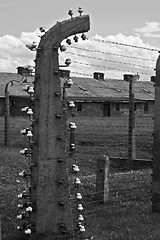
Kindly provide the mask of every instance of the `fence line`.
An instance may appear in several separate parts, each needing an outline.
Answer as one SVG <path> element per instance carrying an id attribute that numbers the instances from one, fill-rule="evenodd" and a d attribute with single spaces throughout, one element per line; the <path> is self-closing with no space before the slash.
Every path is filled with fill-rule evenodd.
<path id="1" fill-rule="evenodd" d="M 152 140 L 150 134 L 152 131 L 150 124 L 151 118 L 146 119 L 146 127 L 143 122 L 139 122 L 141 118 L 135 116 L 133 90 L 131 85 L 129 91 L 130 91 L 129 114 L 126 118 L 117 117 L 114 123 L 112 117 L 109 121 L 107 118 L 103 119 L 99 118 L 99 122 L 87 119 L 83 122 L 80 117 L 71 118 L 69 133 L 69 152 L 67 173 L 70 179 L 70 183 L 72 182 L 71 167 L 74 162 L 78 162 L 82 167 L 81 173 L 79 174 L 83 180 L 81 188 L 76 188 L 76 193 L 78 194 L 83 193 L 83 199 L 75 197 L 75 184 L 73 188 L 69 187 L 69 197 L 64 204 L 72 205 L 73 216 L 76 220 L 73 221 L 74 226 L 76 226 L 77 214 L 81 214 L 75 208 L 75 204 L 84 204 L 85 208 L 80 209 L 86 218 L 86 222 L 93 216 L 97 217 L 98 215 L 106 217 L 104 210 L 113 213 L 115 209 L 117 211 L 123 211 L 122 208 L 126 208 L 133 205 L 135 209 L 136 207 L 139 208 L 143 205 L 143 209 L 149 208 L 151 201 L 151 169 L 147 164 L 152 162 L 148 160 L 143 161 L 143 159 L 137 160 L 136 154 L 139 150 L 139 146 L 136 146 L 136 140 L 140 141 L 140 148 L 144 139 L 140 139 L 140 136 L 144 138 L 148 145 L 149 145 Z M 103 153 L 107 154 L 109 163 L 105 167 L 106 162 L 104 161 L 102 165 L 98 165 L 100 163 L 97 159 Z M 77 121 L 79 126 L 77 130 L 74 123 L 71 121 Z M 72 151 L 70 151 L 75 149 L 77 143 L 77 149 L 74 155 Z M 64 113 L 63 123 L 66 121 L 66 116 Z M 155 202 L 154 206 L 158 206 L 159 202 Z M 57 119 L 60 119 L 59 114 L 57 114 Z M 147 165 L 147 169 L 144 170 L 145 164 Z M 90 177 L 89 173 L 93 173 L 95 173 Z M 59 185 L 63 183 L 63 181 L 59 181 Z M 64 233 L 63 238 L 68 236 Z M 122 155 L 127 157 L 122 159 Z M 107 203 L 99 206 L 103 202 Z M 135 76 L 131 75 L 129 76 L 132 78 Z M 96 159 L 97 160 L 97 170 L 96 167 Z M 137 168 L 142 170 L 140 171 L 136 170 Z M 101 121 L 102 125 L 98 125 Z M 149 156 L 152 155 L 149 151 Z M 145 154 L 146 152 L 146 145 L 145 147 Z M 115 160 L 116 156 L 118 161 Z M 76 130 L 75 132 L 71 130 Z M 63 206 L 63 201 L 61 202 Z"/>

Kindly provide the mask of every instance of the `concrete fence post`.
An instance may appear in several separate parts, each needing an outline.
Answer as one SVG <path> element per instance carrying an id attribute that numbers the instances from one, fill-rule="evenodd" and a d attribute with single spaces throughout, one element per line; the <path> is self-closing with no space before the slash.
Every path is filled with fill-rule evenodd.
<path id="1" fill-rule="evenodd" d="M 100 202 L 104 203 L 108 200 L 109 192 L 109 160 L 108 156 L 104 155 L 97 160 L 96 177 L 96 200 L 100 201 Z"/>
<path id="2" fill-rule="evenodd" d="M 12 83 L 12 81 L 10 81 L 6 84 L 5 89 L 5 106 L 4 121 L 4 145 L 7 147 L 11 146 L 10 145 L 10 103 L 9 92 L 9 88 Z"/>
<path id="3" fill-rule="evenodd" d="M 153 136 L 154 134 L 153 143 L 153 166 L 152 185 L 152 211 L 155 212 L 160 212 L 160 55 L 157 60 L 156 67 L 155 87 L 155 94 L 154 113 L 154 123 Z"/>
<path id="4" fill-rule="evenodd" d="M 88 15 L 84 15 L 61 22 L 59 22 L 44 34 L 37 48 L 35 72 L 34 93 L 34 109 L 32 125 L 33 129 L 33 135 L 31 163 L 31 178 L 30 199 L 34 204 L 35 208 L 30 215 L 30 222 L 35 226 L 33 232 L 30 237 L 31 239 L 46 240 L 60 239 L 63 240 L 72 238 L 73 232 L 73 223 L 70 203 L 69 186 L 67 168 L 66 136 L 66 115 L 65 111 L 66 105 L 62 98 L 62 92 L 59 67 L 65 67 L 68 65 L 59 66 L 58 52 L 62 41 L 66 38 L 72 35 L 88 31 L 90 27 Z"/>
<path id="5" fill-rule="evenodd" d="M 9 90 L 12 85 L 13 87 L 14 82 L 18 82 L 17 83 L 21 82 L 23 78 L 19 81 L 14 80 L 10 80 L 5 86 L 5 105 L 4 120 L 4 146 L 9 147 L 10 147 L 11 140 L 10 137 L 11 139 L 10 128 L 10 101 Z"/>
<path id="6" fill-rule="evenodd" d="M 128 163 L 131 167 L 133 164 L 133 160 L 136 159 L 136 152 L 135 135 L 135 108 L 134 91 L 134 83 L 136 80 L 136 76 L 132 75 L 128 75 L 129 83 L 129 114 L 128 131 Z"/>

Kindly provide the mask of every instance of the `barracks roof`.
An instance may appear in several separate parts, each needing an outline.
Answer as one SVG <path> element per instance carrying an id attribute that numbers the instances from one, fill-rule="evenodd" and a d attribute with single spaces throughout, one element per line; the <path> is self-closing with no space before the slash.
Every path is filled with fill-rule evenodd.
<path id="1" fill-rule="evenodd" d="M 67 89 L 67 93 L 68 99 L 90 101 L 103 101 L 107 100 L 114 101 L 123 101 L 128 100 L 129 94 L 129 84 L 127 81 L 119 79 L 110 79 L 98 80 L 94 78 L 80 77 L 72 77 L 73 83 L 74 83 L 70 89 Z M 34 78 L 32 77 L 27 77 L 27 82 L 24 76 L 22 80 L 22 76 L 16 73 L 12 73 L 0 72 L 0 98 L 4 97 L 4 93 L 6 84 L 10 81 L 15 80 L 13 86 L 11 86 L 9 91 L 11 96 L 24 97 L 29 97 L 27 93 L 23 91 L 23 87 L 27 84 L 33 84 Z M 149 101 L 154 100 L 154 91 L 155 93 L 154 84 L 152 81 L 138 81 L 134 85 L 135 100 L 140 101 Z M 64 78 L 61 78 L 61 82 L 62 86 L 65 80 Z M 19 83 L 15 81 L 22 81 Z"/>

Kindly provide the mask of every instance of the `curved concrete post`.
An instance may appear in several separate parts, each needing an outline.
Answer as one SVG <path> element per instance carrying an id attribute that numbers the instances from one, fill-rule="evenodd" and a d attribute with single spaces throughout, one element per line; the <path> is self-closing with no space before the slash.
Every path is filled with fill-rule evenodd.
<path id="1" fill-rule="evenodd" d="M 90 27 L 89 20 L 89 15 L 74 18 L 61 22 L 59 22 L 54 26 L 42 37 L 38 47 L 35 61 L 36 65 L 35 70 L 35 84 L 34 88 L 35 94 L 33 132 L 32 160 L 31 179 L 31 201 L 36 203 L 36 211 L 31 212 L 30 221 L 35 224 L 35 233 L 30 237 L 33 239 L 43 239 L 47 240 L 56 239 L 68 239 L 73 233 L 72 211 L 71 213 L 68 178 L 68 176 L 66 168 L 67 156 L 65 144 L 65 129 L 66 123 L 64 122 L 63 111 L 63 106 L 61 92 L 61 87 L 59 66 L 58 51 L 60 45 L 63 40 L 71 35 L 88 31 Z"/>

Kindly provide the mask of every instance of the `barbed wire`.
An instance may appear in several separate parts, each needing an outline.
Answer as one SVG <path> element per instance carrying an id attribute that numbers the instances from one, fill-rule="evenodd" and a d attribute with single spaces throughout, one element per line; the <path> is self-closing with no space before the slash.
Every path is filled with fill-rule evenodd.
<path id="1" fill-rule="evenodd" d="M 131 191 L 136 189 L 139 191 L 141 189 L 142 191 L 142 187 L 136 188 L 137 187 L 133 188 L 127 189 L 130 190 L 129 194 L 128 192 L 127 194 L 127 190 L 122 193 L 119 193 L 117 189 L 117 191 L 114 195 L 111 193 L 108 194 L 108 202 L 114 201 L 114 203 L 122 203 L 123 201 L 126 202 L 134 199 L 137 200 L 137 198 L 139 199 L 143 199 L 143 197 L 150 196 L 151 196 L 152 193 L 150 189 L 148 192 L 144 192 L 147 194 L 145 196 L 137 197 L 137 194 L 138 196 L 139 192 L 134 193 L 136 192 L 134 191 L 131 196 Z M 89 206 L 89 208 L 91 204 L 94 204 L 102 202 L 104 200 L 100 199 L 102 200 L 98 200 L 82 201 L 84 203 L 85 207 Z M 105 194 L 103 193 L 105 192 L 99 192 L 97 193 L 92 194 L 91 193 L 92 197 L 95 195 L 98 195 L 94 197 L 96 197 L 101 193 Z M 135 198 L 132 197 L 134 194 Z M 144 188 L 145 190 L 147 189 L 145 188 Z"/>
<path id="2" fill-rule="evenodd" d="M 102 199 L 95 199 L 95 197 L 99 196 L 99 194 L 103 193 L 108 195 L 108 202 L 116 200 L 116 202 L 120 202 L 121 201 L 125 198 L 126 201 L 133 200 L 132 194 L 133 195 L 134 195 L 136 200 L 137 200 L 137 195 L 134 194 L 140 194 L 139 193 L 139 189 L 143 190 L 142 189 L 142 188 L 144 189 L 147 196 L 151 195 L 152 193 L 151 189 L 147 189 L 149 190 L 146 192 L 146 188 L 148 188 L 148 183 L 151 188 L 151 182 L 149 183 L 147 181 L 147 183 L 143 181 L 143 186 L 137 185 L 139 186 L 130 187 L 123 189 L 124 188 L 119 188 L 119 186 L 115 186 L 115 188 L 114 189 L 111 185 L 109 192 L 107 193 L 106 194 L 104 189 L 104 191 L 90 192 L 88 190 L 88 194 L 83 195 L 83 200 L 80 201 L 85 204 L 85 206 L 89 205 L 89 207 L 91 203 L 97 203 L 102 202 Z M 90 200 L 85 200 L 86 197 L 90 197 L 92 199 Z M 129 181 L 125 183 L 127 184 L 131 182 Z M 145 196 L 141 196 L 142 199 Z M 76 200 L 77 202 L 77 199 L 73 199 L 71 200 Z M 136 183 L 137 183 L 137 181 L 133 181 Z M 140 196 L 138 196 L 139 200 L 140 198 Z M 115 193 L 113 190 L 115 190 L 116 189 Z M 138 190 L 136 193 L 135 190 Z M 135 192 L 132 192 L 133 191 Z"/>
<path id="3" fill-rule="evenodd" d="M 76 49 L 88 52 L 96 53 L 100 53 L 110 55 L 117 56 L 121 57 L 134 59 L 146 61 L 152 61 L 154 62 L 158 59 L 154 59 L 144 58 L 138 57 L 126 55 L 113 53 L 104 51 L 96 50 L 88 49 L 80 47 L 70 46 L 69 47 L 69 48 Z"/>
<path id="4" fill-rule="evenodd" d="M 104 140 L 107 136 L 107 134 L 112 134 L 114 129 L 115 129 L 115 135 L 119 134 L 123 135 L 127 135 L 129 131 L 128 128 L 129 127 L 124 127 L 114 126 L 112 127 L 106 131 L 105 130 L 105 126 L 103 129 L 99 130 L 98 131 L 98 126 L 96 130 L 96 128 L 92 128 L 86 132 L 88 133 L 86 134 L 90 134 L 85 138 L 83 139 L 89 139 L 90 136 L 94 134 L 93 133 L 94 130 L 97 135 L 97 137 L 100 137 L 95 141 L 96 145 L 98 142 L 96 141 Z M 139 128 L 136 127 L 134 128 L 136 136 L 140 137 L 139 138 L 139 139 L 144 136 L 148 137 L 147 139 L 153 138 L 153 133 L 152 129 L 151 131 L 147 133 L 141 132 L 139 133 Z M 88 126 L 84 126 L 82 127 L 86 127 L 83 132 L 82 130 L 78 132 L 77 133 L 79 137 L 84 134 L 84 132 Z M 102 133 L 103 131 L 104 136 L 100 136 Z M 145 132 L 145 130 L 147 129 L 143 128 Z M 137 130 L 138 132 L 136 132 Z M 98 133 L 99 131 L 99 135 Z"/>
<path id="5" fill-rule="evenodd" d="M 91 143 L 100 144 L 100 142 L 103 146 L 103 141 L 102 143 L 99 141 L 103 140 L 104 141 L 108 134 L 112 134 L 114 129 L 115 129 L 115 134 L 116 135 L 121 134 L 120 137 L 122 136 L 127 137 L 129 131 L 127 127 L 123 128 L 122 126 L 121 129 L 119 127 L 115 126 L 114 126 L 109 129 L 105 130 L 105 126 L 100 132 L 97 128 L 97 130 L 94 128 L 93 128 L 88 131 L 87 132 L 88 136 L 86 138 L 82 138 L 85 140 L 89 139 L 89 136 L 90 138 L 93 134 L 93 132 L 94 130 L 97 135 L 98 139 L 96 141 L 92 140 Z M 149 137 L 146 139 L 150 140 L 149 139 L 153 138 L 153 131 L 151 131 L 147 133 L 141 132 L 143 133 L 140 133 L 135 131 L 139 131 L 139 129 L 138 128 L 134 128 L 135 132 L 136 135 L 140 138 L 137 139 L 139 139 L 144 136 Z M 79 137 L 81 137 L 87 129 L 86 127 L 83 131 L 80 131 L 77 133 Z M 105 136 L 101 137 L 101 135 L 103 132 Z M 118 141 L 119 141 L 119 137 L 117 140 Z M 123 144 L 123 142 L 119 143 L 122 144 Z M 115 142 L 116 140 L 116 139 L 114 140 Z M 145 132 L 145 127 L 144 130 Z M 116 129 L 114 128 L 118 128 Z M 105 131 L 106 132 L 105 133 L 104 132 Z M 106 140 L 107 142 L 107 139 Z"/>
<path id="6" fill-rule="evenodd" d="M 72 63 L 76 63 L 76 64 L 89 66 L 94 67 L 102 68 L 106 69 L 119 71 L 123 72 L 127 72 L 127 70 L 118 68 L 103 66 L 91 64 L 83 62 L 80 62 L 73 60 Z M 142 72 L 138 72 L 139 74 L 151 76 L 152 74 Z M 137 73 L 136 71 L 129 71 L 131 74 L 131 72 L 134 73 L 136 72 Z"/>
<path id="7" fill-rule="evenodd" d="M 117 193 L 117 191 L 128 191 L 128 190 L 141 188 L 142 186 L 143 185 L 148 186 L 148 183 L 151 187 L 151 184 L 152 172 L 148 172 L 145 176 L 139 175 L 135 177 L 134 174 L 136 174 L 136 170 L 137 166 L 135 164 L 134 166 L 132 172 L 127 172 L 127 171 L 116 173 L 109 173 L 107 179 L 108 180 L 103 180 L 101 181 L 96 179 L 96 173 L 93 177 L 92 175 L 90 182 L 87 177 L 87 183 L 92 182 L 92 187 L 96 188 L 95 187 L 95 183 L 98 182 L 98 184 L 101 183 L 108 182 L 109 184 L 109 188 L 112 194 L 115 193 Z M 97 194 L 106 192 L 104 191 L 106 190 L 100 191 L 91 191 L 87 190 L 87 194 L 83 195 L 83 197 Z M 85 185 L 82 180 L 82 184 L 81 188 L 82 190 L 86 190 L 85 187 Z M 106 168 L 102 168 L 96 170 L 99 172 L 99 171 L 106 171 L 107 167 Z M 128 186 L 128 183 L 132 184 L 133 183 L 137 186 Z M 86 177 L 82 175 L 82 179 L 83 179 L 83 177 L 86 182 Z M 110 165 L 108 168 L 108 171 L 110 171 Z M 119 181 L 121 182 L 117 182 L 117 179 L 121 180 Z M 140 184 L 141 182 L 142 184 L 141 186 Z M 152 168 L 150 167 L 149 167 L 150 169 Z M 128 162 L 127 160 L 127 162 L 126 165 Z M 128 168 L 129 170 L 129 165 Z M 94 179 L 94 184 L 93 182 Z M 113 191 L 116 190 L 115 192 Z M 84 188 L 83 186 L 84 184 Z"/>
<path id="8" fill-rule="evenodd" d="M 96 57 L 89 56 L 82 54 L 80 54 L 72 52 L 67 51 L 67 53 L 78 56 L 91 59 L 103 61 L 109 62 L 113 63 L 120 64 L 128 65 L 136 67 L 145 68 L 154 70 L 152 67 L 143 65 L 137 64 L 126 62 L 117 61 L 113 60 L 100 58 Z"/>
<path id="9" fill-rule="evenodd" d="M 94 213 L 98 211 L 102 211 L 106 210 L 110 211 L 112 207 L 113 210 L 113 208 L 121 206 L 122 208 L 123 203 L 125 208 L 127 203 L 128 202 L 123 201 L 125 202 L 122 202 L 121 205 L 118 201 L 118 203 L 111 204 L 113 205 L 105 206 L 92 210 L 93 211 L 86 211 L 85 214 L 85 218 L 93 216 L 93 212 Z M 100 215 L 104 215 L 104 213 L 102 212 L 94 214 L 97 216 Z M 131 199 L 130 200 L 130 201 L 134 201 L 137 199 L 133 198 Z M 133 205 L 133 202 L 128 204 L 129 205 L 128 208 L 132 203 Z M 150 201 L 147 202 L 150 203 Z M 146 205 L 145 203 L 144 206 Z M 144 202 L 143 200 L 142 202 Z M 147 206 L 146 207 L 147 209 Z"/>
<path id="10" fill-rule="evenodd" d="M 160 51 L 159 49 L 153 48 L 144 47 L 140 46 L 134 45 L 123 43 L 118 42 L 114 41 L 105 40 L 101 39 L 99 39 L 92 37 L 93 38 L 88 38 L 88 40 L 92 41 L 96 41 L 102 43 L 108 43 L 122 46 L 135 48 L 145 50 L 151 51 L 155 51 L 159 53 Z"/>
<path id="11" fill-rule="evenodd" d="M 119 125 L 114 123 L 112 123 L 112 124 L 108 121 L 107 121 L 105 125 L 100 127 L 99 128 L 98 123 L 93 124 L 91 123 L 85 123 L 87 124 L 83 123 L 78 123 L 79 126 L 89 127 L 92 128 L 96 128 L 96 127 L 100 129 L 98 130 L 105 128 L 106 128 L 107 124 L 109 124 L 109 123 L 112 125 L 107 126 L 110 128 L 118 127 L 121 128 L 128 128 L 128 124 L 127 122 L 122 125 L 120 123 Z M 136 123 L 135 128 L 141 128 L 141 127 L 145 129 L 146 127 L 152 127 L 153 125 L 151 126 L 150 123 L 150 122 L 145 124 L 141 123 Z M 150 121 L 151 119 L 153 123 L 153 121 L 151 118 Z M 136 117 L 135 120 L 137 120 Z M 109 130 L 108 128 L 107 130 Z M 128 111 L 129 113 L 129 110 Z"/>
<path id="12" fill-rule="evenodd" d="M 71 74 L 74 73 L 72 74 L 85 76 L 92 78 L 94 77 L 92 76 L 94 75 L 85 73 L 79 72 L 71 71 Z"/>
<path id="13" fill-rule="evenodd" d="M 119 188 L 119 185 L 114 187 L 113 186 L 109 187 L 109 191 L 107 194 L 105 190 L 101 191 L 96 191 L 92 192 L 86 191 L 89 193 L 82 194 L 83 196 L 83 198 L 81 201 L 82 201 L 86 204 L 94 203 L 98 201 L 98 202 L 103 200 L 91 200 L 89 201 L 83 200 L 84 198 L 89 197 L 95 198 L 94 197 L 94 195 L 98 195 L 97 196 L 100 194 L 109 195 L 108 200 L 112 200 L 115 199 L 115 197 L 110 197 L 116 195 L 116 198 L 116 199 L 124 197 L 131 196 L 131 191 L 136 190 L 142 189 L 142 187 L 146 187 L 147 189 L 147 185 L 146 182 L 142 181 L 138 181 L 137 180 L 133 181 L 126 181 L 125 183 L 128 185 L 129 184 L 134 183 L 138 183 L 142 182 L 143 184 L 144 185 L 139 185 L 134 187 L 130 187 L 123 189 L 125 188 Z M 77 197 L 71 197 L 70 200 L 74 202 L 75 201 L 79 201 L 75 198 Z M 100 182 L 99 180 L 98 183 L 104 183 L 104 181 Z M 151 189 L 149 189 L 148 192 L 151 193 Z M 124 182 L 122 182 L 120 183 L 123 184 Z M 135 192 L 132 193 L 135 194 Z M 151 187 L 151 182 L 150 185 Z M 117 191 L 114 191 L 115 190 Z"/>
<path id="14" fill-rule="evenodd" d="M 112 124 L 107 127 L 111 128 L 115 128 L 113 127 L 122 128 L 128 128 L 128 124 L 127 122 L 122 125 L 120 124 L 110 123 L 108 120 L 104 126 L 99 126 L 98 123 L 78 123 L 77 122 L 78 126 L 82 126 L 92 128 L 96 128 L 100 130 L 101 129 L 106 128 L 106 127 L 109 123 Z M 140 128 L 138 127 L 142 128 L 141 127 L 145 129 L 146 127 L 152 127 L 153 125 L 151 126 L 150 123 L 150 122 L 145 124 L 141 123 L 137 123 L 135 126 L 135 128 Z M 153 124 L 153 120 L 152 118 L 151 117 L 150 121 L 151 119 Z M 137 120 L 136 117 L 135 120 Z M 128 120 L 129 121 L 127 118 L 126 121 Z M 108 128 L 107 131 L 109 130 Z M 90 130 L 89 128 L 88 130 Z M 128 111 L 129 113 L 129 110 Z"/>
<path id="15" fill-rule="evenodd" d="M 132 174 L 134 178 L 136 174 L 140 174 L 136 177 L 146 178 L 149 182 L 148 176 L 152 177 L 151 176 L 152 172 L 151 167 L 148 167 L 150 168 L 144 171 L 135 169 L 138 167 L 135 165 L 127 165 L 129 166 L 124 166 L 122 167 L 118 166 L 118 170 L 119 172 L 114 173 L 110 173 L 109 176 L 109 178 L 114 180 L 114 178 L 121 177 L 119 178 L 126 177 L 127 174 L 127 177 L 131 177 Z M 138 181 L 134 179 L 133 180 L 133 181 L 129 179 L 129 181 L 134 182 Z M 128 163 L 128 159 L 126 157 L 126 163 Z M 91 176 L 92 178 L 97 176 L 96 175 L 95 173 L 94 176 Z M 133 161 L 136 163 L 140 160 L 136 160 L 138 161 Z M 104 170 L 107 168 L 102 168 L 100 169 Z M 85 176 L 82 176 L 82 178 L 84 177 L 85 179 Z M 140 179 L 140 181 L 142 180 L 144 179 Z M 130 171 L 128 170 L 131 169 Z M 120 161 L 122 161 L 121 159 Z"/>
<path id="16" fill-rule="evenodd" d="M 91 192 L 88 191 L 88 194 L 85 193 L 84 195 L 82 192 L 83 198 L 84 199 L 79 200 L 78 201 L 76 197 L 72 197 L 69 199 L 73 202 L 80 202 L 85 204 L 85 206 L 96 203 L 102 202 L 102 199 L 94 199 L 96 198 L 100 195 L 98 194 L 103 194 L 108 196 L 108 199 L 106 200 L 110 201 L 108 202 L 116 200 L 116 202 L 120 202 L 121 201 L 125 198 L 126 202 L 127 201 L 134 198 L 131 196 L 134 195 L 137 200 L 137 198 L 136 194 L 139 194 L 139 189 L 143 190 L 142 189 L 142 188 L 144 189 L 147 196 L 152 194 L 151 188 L 146 191 L 146 188 L 148 188 L 148 184 L 145 183 L 147 182 L 143 182 L 143 186 L 128 187 L 127 189 L 119 188 L 119 186 L 115 186 L 115 188 L 112 187 L 112 185 L 109 189 L 108 194 L 105 190 L 101 191 Z M 129 181 L 125 183 L 127 184 L 131 182 Z M 150 187 L 151 187 L 151 182 L 149 183 Z M 142 199 L 145 196 L 141 196 Z M 136 193 L 135 190 L 138 190 Z M 92 199 L 87 199 L 87 198 L 91 198 Z M 137 184 L 137 181 L 133 181 L 136 182 Z M 115 190 L 116 188 L 116 191 L 112 191 Z M 135 192 L 132 192 L 133 191 Z M 127 198 L 128 197 L 130 198 Z"/>

